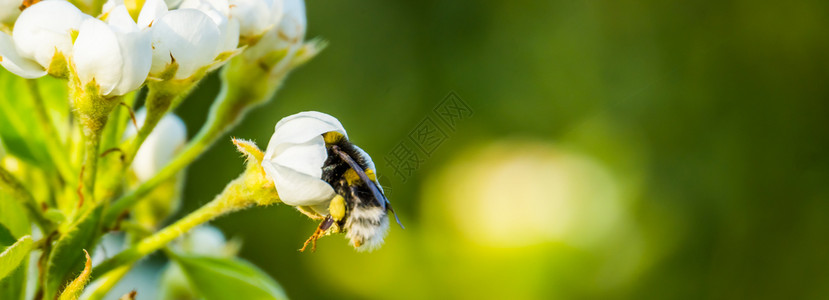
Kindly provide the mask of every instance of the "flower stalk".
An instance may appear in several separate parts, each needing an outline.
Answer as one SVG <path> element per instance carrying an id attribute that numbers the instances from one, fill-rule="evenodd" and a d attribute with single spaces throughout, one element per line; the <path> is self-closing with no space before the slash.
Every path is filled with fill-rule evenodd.
<path id="1" fill-rule="evenodd" d="M 210 109 L 206 122 L 198 132 L 179 155 L 151 179 L 141 184 L 134 190 L 114 202 L 106 213 L 103 220 L 105 225 L 111 225 L 122 212 L 130 208 L 164 182 L 171 179 L 183 169 L 194 161 L 211 146 L 226 132 L 235 126 L 249 110 L 265 102 L 272 97 L 279 85 L 285 77 L 285 72 L 277 76 L 271 76 L 257 66 L 244 68 L 234 65 L 241 64 L 241 56 L 232 60 L 222 72 L 222 86 L 219 94 Z M 249 71 L 259 70 L 257 73 Z M 248 70 L 247 74 L 244 69 Z"/>
<path id="2" fill-rule="evenodd" d="M 94 273 L 103 275 L 133 262 L 162 248 L 191 229 L 226 214 L 248 208 L 256 205 L 265 206 L 279 203 L 279 197 L 272 182 L 266 176 L 257 158 L 262 158 L 262 153 L 249 142 L 234 140 L 238 148 L 248 156 L 248 163 L 245 172 L 228 184 L 223 191 L 210 202 L 179 220 L 152 235 L 141 240 L 130 248 L 103 262 L 93 270 Z"/>
<path id="3" fill-rule="evenodd" d="M 99 94 L 94 84 L 72 94 L 76 114 L 82 129 L 84 141 L 84 160 L 82 170 L 82 184 L 81 193 L 82 197 L 80 207 L 87 199 L 91 203 L 96 203 L 94 196 L 98 160 L 100 144 L 103 130 L 106 124 L 109 114 L 120 101 L 120 97 L 105 97 Z"/>

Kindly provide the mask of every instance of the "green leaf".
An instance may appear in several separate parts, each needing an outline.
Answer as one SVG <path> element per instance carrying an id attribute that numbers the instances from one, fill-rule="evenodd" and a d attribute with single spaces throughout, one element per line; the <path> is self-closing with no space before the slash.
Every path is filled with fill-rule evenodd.
<path id="1" fill-rule="evenodd" d="M 24 207 L 20 202 L 11 195 L 4 192 L 0 191 L 0 224 L 3 224 L 11 233 L 15 238 L 30 234 L 31 232 L 31 224 L 29 223 L 28 216 Z"/>
<path id="2" fill-rule="evenodd" d="M 27 235 L 22 237 L 9 247 L 6 247 L 0 255 L 0 279 L 4 278 L 17 268 L 27 257 L 32 248 L 33 241 L 30 235 Z"/>
<path id="3" fill-rule="evenodd" d="M 192 255 L 176 255 L 172 258 L 181 268 L 199 294 L 207 300 L 230 299 L 288 299 L 280 285 L 260 269 L 248 262 L 237 258 L 222 258 Z"/>
<path id="4" fill-rule="evenodd" d="M 91 259 L 87 251 L 83 249 L 83 253 L 85 254 L 85 263 L 84 268 L 77 278 L 72 281 L 63 291 L 59 296 L 59 300 L 75 300 L 79 298 L 85 287 L 89 281 L 92 269 L 91 263 Z"/>
<path id="5" fill-rule="evenodd" d="M 8 237 L 5 238 L 4 242 L 0 242 L 0 251 L 5 250 L 5 247 L 12 245 L 16 241 L 16 237 L 22 237 L 31 233 L 31 228 L 25 211 L 21 203 L 4 193 L 0 193 L 0 224 L 2 224 L 3 230 L 10 233 L 12 242 L 8 243 Z M 24 259 L 17 268 L 4 278 L 0 280 L 0 299 L 21 300 L 25 297 L 25 287 L 28 261 Z"/>
<path id="6" fill-rule="evenodd" d="M 7 227 L 0 223 L 0 250 L 4 249 L 9 246 L 15 243 L 16 242 L 16 238 L 14 236 Z"/>
<path id="7" fill-rule="evenodd" d="M 8 153 L 27 161 L 42 166 L 51 167 L 52 165 L 45 147 L 44 138 L 61 138 L 52 136 L 44 136 L 36 115 L 35 102 L 26 80 L 9 72 L 4 69 L 0 69 L 0 136 Z M 37 80 L 39 93 L 42 97 L 47 107 L 47 112 L 54 121 L 61 122 L 65 121 L 68 117 L 67 83 L 63 80 L 52 78 L 47 76 Z M 60 132 L 61 136 L 68 133 Z"/>
<path id="8" fill-rule="evenodd" d="M 72 276 L 80 271 L 84 261 L 84 254 L 80 249 L 92 249 L 97 236 L 97 232 L 103 207 L 101 204 L 88 211 L 68 230 L 61 236 L 55 244 L 47 262 L 46 267 L 44 295 L 44 299 L 52 299 Z"/>
<path id="9" fill-rule="evenodd" d="M 25 296 L 26 280 L 28 262 L 25 258 L 17 268 L 4 278 L 0 280 L 0 299 L 19 300 L 23 300 Z"/>

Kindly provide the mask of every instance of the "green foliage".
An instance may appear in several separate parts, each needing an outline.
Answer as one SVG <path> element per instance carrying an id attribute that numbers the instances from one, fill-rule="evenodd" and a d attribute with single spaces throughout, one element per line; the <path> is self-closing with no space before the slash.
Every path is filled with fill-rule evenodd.
<path id="1" fill-rule="evenodd" d="M 31 232 L 31 227 L 24 208 L 22 204 L 14 199 L 11 195 L 0 193 L 0 224 L 11 233 L 12 237 L 20 237 L 27 235 Z"/>
<path id="2" fill-rule="evenodd" d="M 52 162 L 49 158 L 45 140 L 46 136 L 37 122 L 36 108 L 32 89 L 27 89 L 27 80 L 12 74 L 4 69 L 0 69 L 0 136 L 9 154 L 14 155 L 24 160 L 42 167 L 52 167 Z M 50 117 L 57 120 L 65 120 L 68 114 L 68 107 L 66 85 L 65 81 L 49 77 L 45 77 L 37 80 L 38 91 L 49 110 Z M 47 138 L 59 138 L 53 136 Z"/>
<path id="3" fill-rule="evenodd" d="M 24 209 L 20 203 L 6 194 L 0 193 L 0 231 L 5 232 L 0 235 L 4 236 L 0 242 L 0 250 L 13 244 L 18 236 L 22 237 L 30 234 L 31 228 Z M 28 262 L 24 259 L 19 266 L 4 278 L 0 279 L 0 299 L 6 299 L 17 300 L 22 299 L 25 295 L 25 284 Z"/>
<path id="4" fill-rule="evenodd" d="M 0 252 L 0 279 L 4 278 L 18 267 L 29 256 L 27 256 L 31 250 L 33 245 L 32 236 L 28 235 L 22 237 L 12 244 L 7 247 L 6 246 L 1 254 Z"/>
<path id="5" fill-rule="evenodd" d="M 182 254 L 173 256 L 174 261 L 179 265 L 193 286 L 203 298 L 209 300 L 232 299 L 288 299 L 281 286 L 260 269 L 246 261 L 236 258 L 222 258 Z"/>
<path id="6" fill-rule="evenodd" d="M 93 249 L 103 206 L 96 206 L 87 212 L 60 237 L 55 244 L 46 265 L 45 284 L 44 292 L 48 300 L 57 294 L 67 279 L 80 270 L 83 262 L 83 253 L 78 249 Z"/>

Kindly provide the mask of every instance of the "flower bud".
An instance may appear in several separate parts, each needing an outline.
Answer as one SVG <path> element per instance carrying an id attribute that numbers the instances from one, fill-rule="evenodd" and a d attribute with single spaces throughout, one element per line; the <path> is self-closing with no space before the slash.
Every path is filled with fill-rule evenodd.
<path id="1" fill-rule="evenodd" d="M 65 59 L 72 56 L 74 36 L 78 34 L 79 28 L 84 21 L 91 18 L 69 3 L 64 1 L 41 1 L 22 11 L 16 21 L 10 38 L 6 33 L 0 33 L 0 63 L 10 71 L 22 77 L 29 78 L 35 78 L 45 75 L 47 70 L 51 73 L 59 75 L 64 75 L 66 71 Z"/>
<path id="2" fill-rule="evenodd" d="M 168 11 L 165 3 L 161 0 L 147 0 L 138 17 L 139 26 L 150 26 L 152 34 L 153 57 L 150 76 L 162 79 L 186 79 L 211 66 L 218 55 L 224 49 L 220 48 L 223 44 L 222 35 L 216 22 L 207 14 L 200 9 L 185 8 Z"/>
<path id="3" fill-rule="evenodd" d="M 73 34 L 77 34 L 82 23 L 91 18 L 69 3 L 64 1 L 43 1 L 35 4 L 23 11 L 17 19 L 13 32 L 14 41 L 21 55 L 32 58 L 45 68 L 49 66 L 57 53 L 61 53 L 67 57 L 72 56 Z"/>
<path id="4" fill-rule="evenodd" d="M 242 54 L 250 61 L 264 60 L 265 65 L 272 66 L 276 65 L 282 61 L 282 65 L 288 62 L 293 54 L 302 44 L 306 29 L 306 22 L 304 1 L 300 0 L 284 0 L 284 13 L 279 23 L 273 28 L 264 34 L 260 40 Z"/>
<path id="5" fill-rule="evenodd" d="M 230 19 L 230 3 L 226 0 L 186 0 L 181 3 L 180 8 L 189 8 L 196 9 L 205 13 L 213 20 L 219 30 L 220 36 L 219 54 L 234 50 L 238 47 L 240 31 L 239 21 L 236 19 Z"/>
<path id="6" fill-rule="evenodd" d="M 136 154 L 132 164 L 133 173 L 139 184 L 152 178 L 168 164 L 185 144 L 186 136 L 186 126 L 175 114 L 166 114 L 160 121 L 144 142 Z M 179 209 L 181 202 L 181 191 L 183 180 L 183 171 L 175 177 L 162 183 L 133 208 L 131 215 L 135 222 L 147 228 L 156 228 Z M 143 126 L 147 116 L 146 109 L 141 109 L 136 115 L 136 120 L 140 126 Z M 125 139 L 129 139 L 137 133 L 131 125 L 125 134 Z"/>
<path id="7" fill-rule="evenodd" d="M 174 114 L 170 113 L 165 115 L 159 122 L 156 127 L 144 142 L 138 151 L 132 164 L 132 168 L 137 178 L 142 182 L 149 180 L 170 162 L 178 152 L 185 144 L 187 135 L 185 123 Z M 136 120 L 139 126 L 143 126 L 147 111 L 143 108 L 136 113 Z M 125 133 L 125 138 L 129 138 L 136 134 L 135 130 L 131 125 Z"/>
<path id="8" fill-rule="evenodd" d="M 148 32 L 140 30 L 128 13 L 125 6 L 119 4 L 109 15 L 106 23 L 97 19 L 90 18 L 83 22 L 80 28 L 74 44 L 72 61 L 81 84 L 85 86 L 93 82 L 98 85 L 102 94 L 106 96 L 116 96 L 123 95 L 140 87 L 144 82 L 150 69 L 152 57 L 152 49 Z"/>
<path id="9" fill-rule="evenodd" d="M 283 0 L 230 0 L 230 12 L 231 18 L 239 20 L 240 26 L 240 35 L 247 39 L 255 39 L 274 27 L 280 22 L 283 12 Z"/>

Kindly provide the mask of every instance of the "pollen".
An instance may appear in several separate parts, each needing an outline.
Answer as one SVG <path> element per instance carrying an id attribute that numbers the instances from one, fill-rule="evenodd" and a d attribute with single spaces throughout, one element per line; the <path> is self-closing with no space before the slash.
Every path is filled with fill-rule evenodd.
<path id="1" fill-rule="evenodd" d="M 345 137 L 340 133 L 335 131 L 331 131 L 323 134 L 323 137 L 326 144 L 335 144 L 342 140 Z"/>
<path id="2" fill-rule="evenodd" d="M 340 195 L 336 195 L 331 201 L 329 205 L 329 212 L 331 216 L 335 221 L 339 221 L 343 219 L 345 215 L 346 211 L 345 202 L 344 198 Z"/>
<path id="3" fill-rule="evenodd" d="M 349 168 L 343 175 L 343 176 L 347 181 L 349 185 L 355 185 L 361 181 L 360 177 L 357 173 L 353 168 Z"/>

